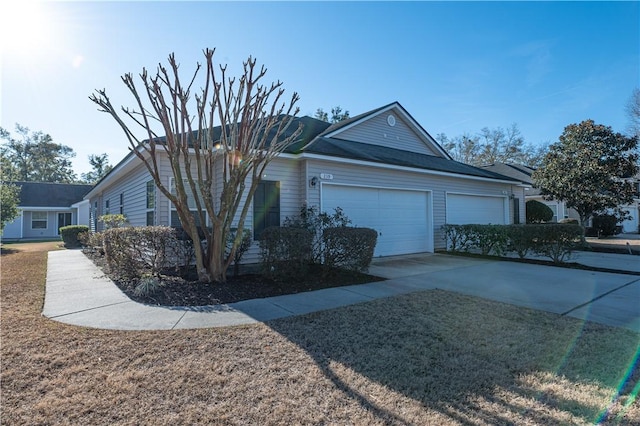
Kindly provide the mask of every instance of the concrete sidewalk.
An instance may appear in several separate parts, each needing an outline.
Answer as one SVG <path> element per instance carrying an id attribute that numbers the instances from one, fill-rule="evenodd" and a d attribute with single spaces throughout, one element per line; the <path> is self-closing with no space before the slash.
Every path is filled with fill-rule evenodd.
<path id="1" fill-rule="evenodd" d="M 426 254 L 375 259 L 370 269 L 371 274 L 386 277 L 388 281 L 319 290 L 311 292 L 244 301 L 230 304 L 199 307 L 161 307 L 144 305 L 130 300 L 79 250 L 49 251 L 45 300 L 43 315 L 63 323 L 97 328 L 127 330 L 161 330 L 218 327 L 253 323 L 340 307 L 386 297 L 438 288 L 597 322 L 640 332 L 640 276 L 614 274 L 437 254 Z"/>

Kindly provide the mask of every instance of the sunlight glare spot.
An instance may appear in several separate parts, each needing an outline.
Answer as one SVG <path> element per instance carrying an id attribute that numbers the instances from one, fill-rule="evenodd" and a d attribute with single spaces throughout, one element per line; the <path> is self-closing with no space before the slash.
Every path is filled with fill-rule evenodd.
<path id="1" fill-rule="evenodd" d="M 49 22 L 45 15 L 42 2 L 31 0 L 4 0 L 0 5 L 0 52 L 28 55 L 47 45 L 51 42 L 50 38 L 51 34 Z"/>

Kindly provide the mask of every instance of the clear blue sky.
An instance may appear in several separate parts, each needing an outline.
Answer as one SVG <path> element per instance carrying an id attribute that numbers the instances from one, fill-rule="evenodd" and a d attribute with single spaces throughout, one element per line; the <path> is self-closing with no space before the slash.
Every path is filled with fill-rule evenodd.
<path id="1" fill-rule="evenodd" d="M 2 48 L 0 125 L 12 131 L 16 122 L 51 135 L 56 142 L 71 146 L 78 153 L 73 165 L 78 174 L 89 170 L 87 155 L 107 152 L 113 165 L 127 154 L 127 143 L 115 122 L 87 99 L 96 88 L 105 88 L 115 105 L 134 105 L 119 78 L 126 72 L 140 73 L 143 66 L 153 70 L 174 51 L 186 76 L 202 58 L 202 48 L 216 47 L 216 59 L 236 71 L 250 53 L 268 68 L 268 81 L 281 80 L 288 92 L 299 92 L 301 115 L 312 115 L 319 106 L 326 110 L 338 104 L 355 115 L 398 100 L 429 133 L 453 136 L 477 132 L 483 127 L 505 127 L 517 122 L 527 142 L 535 144 L 556 141 L 566 125 L 590 118 L 623 133 L 628 123 L 624 108 L 634 88 L 640 86 L 640 8 L 638 2 L 548 2 L 532 3 L 510 2 L 282 2 L 52 2 L 25 7 L 25 0 L 5 0 L 0 12 Z"/>

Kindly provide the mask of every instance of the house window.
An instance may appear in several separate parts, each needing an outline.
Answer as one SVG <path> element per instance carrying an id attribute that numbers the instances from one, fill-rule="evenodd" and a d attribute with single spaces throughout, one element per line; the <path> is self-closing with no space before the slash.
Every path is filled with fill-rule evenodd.
<path id="1" fill-rule="evenodd" d="M 185 185 L 188 206 L 191 213 L 195 220 L 196 226 L 201 226 L 197 209 L 195 198 L 193 194 L 188 185 Z M 182 226 L 176 209 L 173 203 L 171 203 L 170 208 L 170 226 L 172 227 L 181 228 Z M 176 195 L 176 191 L 174 178 L 172 176 L 170 179 L 170 190 L 171 194 Z"/>
<path id="2" fill-rule="evenodd" d="M 513 198 L 513 223 L 516 224 L 520 224 L 520 203 L 519 198 Z"/>
<path id="3" fill-rule="evenodd" d="M 98 228 L 98 220 L 97 216 L 98 212 L 98 201 L 95 201 L 94 204 L 92 221 L 93 225 L 93 227 L 92 231 L 97 232 Z"/>
<path id="4" fill-rule="evenodd" d="M 58 213 L 58 234 L 60 234 L 60 228 L 67 226 L 72 225 L 72 213 Z"/>
<path id="5" fill-rule="evenodd" d="M 119 196 L 119 214 L 123 215 L 124 213 L 124 195 L 122 192 Z"/>
<path id="6" fill-rule="evenodd" d="M 31 223 L 31 228 L 34 229 L 47 229 L 47 221 L 48 213 L 46 212 L 32 212 Z"/>
<path id="7" fill-rule="evenodd" d="M 105 203 L 105 215 L 111 214 L 110 213 L 110 200 L 106 200 Z"/>
<path id="8" fill-rule="evenodd" d="M 262 233 L 266 228 L 273 226 L 280 226 L 280 193 L 279 182 L 275 181 L 261 181 L 258 185 L 255 192 L 253 200 L 253 220 L 254 240 L 259 240 Z"/>
<path id="9" fill-rule="evenodd" d="M 151 180 L 146 183 L 146 225 L 151 226 L 155 225 L 155 209 L 156 189 L 154 181 Z"/>

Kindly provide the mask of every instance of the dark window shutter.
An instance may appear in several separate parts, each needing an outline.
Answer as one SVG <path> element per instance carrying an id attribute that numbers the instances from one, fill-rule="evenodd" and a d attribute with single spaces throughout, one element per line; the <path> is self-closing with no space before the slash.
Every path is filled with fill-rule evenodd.
<path id="1" fill-rule="evenodd" d="M 254 194 L 253 203 L 253 220 L 254 240 L 259 240 L 263 230 L 272 226 L 280 226 L 280 201 L 279 182 L 273 181 L 261 181 L 258 185 Z"/>

